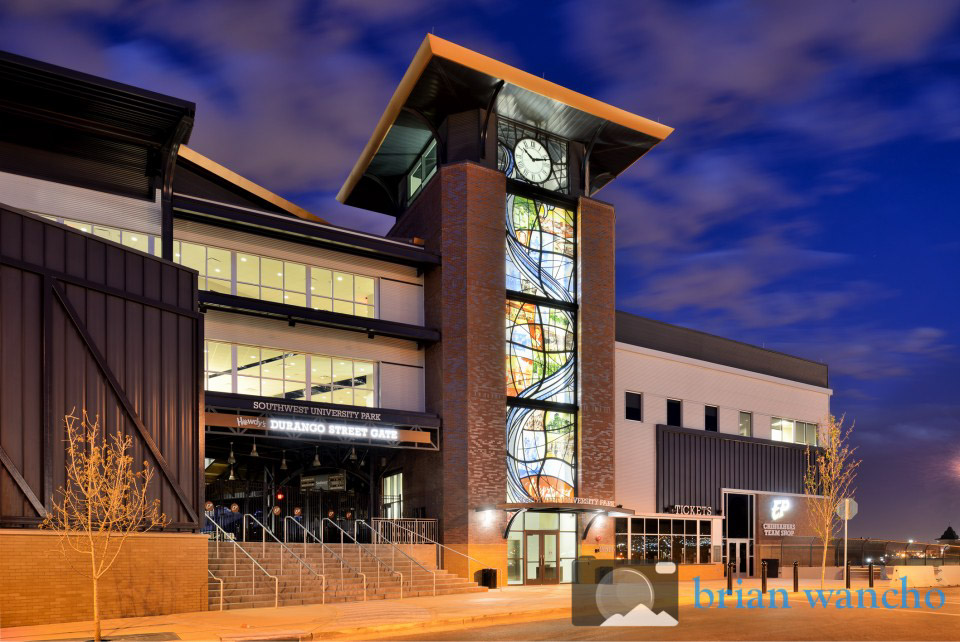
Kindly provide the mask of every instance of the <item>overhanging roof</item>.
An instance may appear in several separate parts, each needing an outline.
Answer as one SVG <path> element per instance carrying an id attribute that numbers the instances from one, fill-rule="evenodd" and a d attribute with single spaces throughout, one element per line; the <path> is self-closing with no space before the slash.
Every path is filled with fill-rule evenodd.
<path id="1" fill-rule="evenodd" d="M 339 202 L 393 214 L 363 190 L 373 189 L 371 183 L 381 182 L 389 184 L 407 172 L 431 134 L 431 126 L 438 130 L 448 115 L 487 107 L 501 81 L 504 85 L 496 96 L 495 113 L 507 118 L 533 124 L 556 135 L 588 145 L 595 140 L 591 157 L 591 194 L 622 172 L 653 146 L 671 133 L 672 128 L 599 101 L 429 34 L 421 45 L 363 151 L 337 196 Z"/>
<path id="2" fill-rule="evenodd" d="M 302 219 L 328 225 L 328 222 L 297 205 L 257 184 L 184 145 L 179 148 L 178 154 L 180 158 L 235 188 L 252 196 L 280 211 L 288 213 Z"/>
<path id="3" fill-rule="evenodd" d="M 195 112 L 193 103 L 98 77 L 0 51 L 0 170 L 152 200 L 171 151 L 189 138 Z"/>
<path id="4" fill-rule="evenodd" d="M 623 516 L 635 515 L 635 510 L 611 506 L 604 504 L 583 502 L 579 503 L 565 502 L 529 502 L 527 503 L 512 503 L 496 504 L 495 509 L 511 512 L 513 511 L 546 512 L 591 513 L 615 514 Z"/>

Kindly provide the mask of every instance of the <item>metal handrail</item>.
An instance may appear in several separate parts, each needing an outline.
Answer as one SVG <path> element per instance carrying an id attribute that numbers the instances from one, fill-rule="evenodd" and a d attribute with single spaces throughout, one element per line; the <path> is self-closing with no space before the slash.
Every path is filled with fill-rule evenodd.
<path id="1" fill-rule="evenodd" d="M 275 609 L 279 604 L 279 580 L 277 576 L 272 575 L 247 552 L 236 540 L 230 539 L 226 539 L 234 544 L 234 572 L 237 573 L 236 558 L 237 548 L 252 561 L 251 562 L 263 572 L 268 577 L 274 579 L 275 583 Z M 230 535 L 209 515 L 204 515 L 214 526 L 218 530 L 226 537 Z M 252 578 L 251 591 L 255 593 L 255 577 L 254 566 L 251 567 Z M 216 539 L 217 554 L 219 558 L 219 539 Z"/>
<path id="2" fill-rule="evenodd" d="M 350 536 L 347 532 L 329 518 L 323 518 L 321 521 L 321 541 L 323 534 L 323 522 L 328 522 L 341 532 L 341 551 L 344 544 L 343 540 L 344 536 L 352 539 L 359 549 L 371 556 L 381 565 L 386 568 L 390 573 L 398 575 L 400 579 L 400 599 L 403 599 L 403 577 L 402 573 L 398 571 L 378 557 L 375 553 L 371 553 L 365 546 L 357 541 L 355 537 Z M 377 576 L 377 587 L 380 588 L 380 574 L 378 571 Z"/>
<path id="3" fill-rule="evenodd" d="M 409 578 L 411 590 L 413 587 L 413 564 L 415 564 L 425 571 L 432 575 L 433 583 L 433 595 L 436 596 L 436 571 L 429 569 L 414 558 L 398 547 L 398 545 L 388 540 L 385 541 L 392 547 L 394 557 L 392 561 L 395 565 L 395 554 L 398 550 L 404 556 L 411 561 Z M 354 539 L 356 539 L 356 528 L 357 524 L 361 524 L 369 529 L 375 538 L 378 537 L 385 539 L 382 534 L 378 533 L 373 527 L 364 520 L 355 520 L 354 527 L 355 532 Z M 374 545 L 376 550 L 376 539 L 374 539 Z"/>
<path id="4" fill-rule="evenodd" d="M 326 578 L 324 574 L 316 572 L 305 560 L 301 558 L 283 542 L 279 540 L 274 533 L 252 514 L 244 514 L 243 519 L 244 539 L 246 539 L 245 534 L 246 521 L 248 517 L 260 526 L 263 532 L 263 551 L 265 556 L 265 537 L 267 533 L 284 549 L 288 551 L 300 564 L 298 573 L 299 589 L 302 593 L 303 588 L 302 583 L 302 570 L 304 567 L 316 576 L 320 578 L 322 583 L 321 590 L 321 604 L 325 604 L 325 600 Z M 283 574 L 283 556 L 280 554 L 280 573 Z"/>
<path id="5" fill-rule="evenodd" d="M 292 516 L 286 516 L 284 520 L 292 520 L 294 524 L 300 526 L 304 531 L 304 555 L 306 555 L 307 534 L 321 545 L 322 549 L 326 550 L 332 554 L 340 563 L 340 581 L 343 582 L 343 567 L 346 566 L 355 574 L 361 576 L 363 581 L 364 601 L 367 601 L 367 577 L 365 573 L 355 568 L 347 562 L 338 554 L 330 548 L 319 538 L 303 524 L 299 522 Z M 321 554 L 322 569 L 325 574 L 325 560 Z M 284 532 L 286 540 L 286 526 Z"/>
<path id="6" fill-rule="evenodd" d="M 221 611 L 223 610 L 224 590 L 224 580 L 215 576 L 208 568 L 208 573 L 210 577 L 216 580 L 220 583 L 219 604 L 219 610 Z"/>
<path id="7" fill-rule="evenodd" d="M 480 561 L 472 557 L 433 540 L 423 535 L 418 534 L 395 523 L 389 522 L 395 528 L 393 529 L 399 528 L 414 534 L 432 544 L 461 556 L 468 560 L 468 579 L 470 576 L 470 566 L 469 561 L 473 561 L 483 565 Z M 507 581 L 507 577 L 506 573 L 507 569 L 506 565 L 503 566 L 504 573 L 502 581 L 499 582 L 499 590 L 502 590 Z"/>

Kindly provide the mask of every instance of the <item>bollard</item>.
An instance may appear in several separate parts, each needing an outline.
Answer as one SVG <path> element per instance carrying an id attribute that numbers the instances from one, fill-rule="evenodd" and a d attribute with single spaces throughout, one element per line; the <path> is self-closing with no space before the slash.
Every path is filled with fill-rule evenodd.
<path id="1" fill-rule="evenodd" d="M 799 592 L 799 565 L 798 561 L 794 561 L 793 566 L 793 592 Z"/>
<path id="2" fill-rule="evenodd" d="M 868 566 L 869 578 L 868 576 L 869 588 L 874 588 L 874 564 L 871 562 Z"/>
<path id="3" fill-rule="evenodd" d="M 767 561 L 765 560 L 761 562 L 761 593 L 764 594 L 767 592 Z"/>
<path id="4" fill-rule="evenodd" d="M 727 576 L 727 594 L 732 595 L 733 578 L 734 570 L 735 566 L 733 562 L 728 563 Z"/>
<path id="5" fill-rule="evenodd" d="M 845 567 L 845 583 L 846 589 L 850 589 L 851 585 L 850 572 L 850 564 L 848 561 Z"/>

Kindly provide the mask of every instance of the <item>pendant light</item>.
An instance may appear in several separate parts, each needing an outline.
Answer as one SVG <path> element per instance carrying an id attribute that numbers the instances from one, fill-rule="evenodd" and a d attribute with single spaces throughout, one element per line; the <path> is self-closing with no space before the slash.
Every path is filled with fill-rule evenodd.
<path id="1" fill-rule="evenodd" d="M 283 450 L 282 459 L 280 467 L 280 470 L 287 470 L 288 468 L 287 463 L 285 457 L 285 450 Z"/>
<path id="2" fill-rule="evenodd" d="M 231 440 L 230 445 L 230 451 L 229 456 L 227 460 L 227 463 L 231 465 L 231 466 L 236 463 L 236 459 L 234 455 L 233 448 L 233 443 Z"/>
<path id="3" fill-rule="evenodd" d="M 250 454 L 251 457 L 259 457 L 259 456 L 256 445 L 255 436 L 253 442 L 253 447 Z"/>
<path id="4" fill-rule="evenodd" d="M 349 459 L 354 462 L 358 461 L 357 460 L 357 456 L 354 447 L 351 447 L 349 455 Z"/>
<path id="5" fill-rule="evenodd" d="M 228 480 L 232 481 L 236 479 L 234 472 L 233 466 L 231 465 L 230 469 L 230 473 L 228 479 Z"/>
<path id="6" fill-rule="evenodd" d="M 312 466 L 317 468 L 321 466 L 321 463 L 318 456 L 318 449 L 319 448 L 315 447 L 315 456 L 312 463 Z"/>

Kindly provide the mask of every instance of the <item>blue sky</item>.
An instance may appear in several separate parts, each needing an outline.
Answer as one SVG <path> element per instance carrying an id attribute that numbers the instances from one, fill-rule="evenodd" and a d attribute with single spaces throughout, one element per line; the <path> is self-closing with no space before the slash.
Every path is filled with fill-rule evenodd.
<path id="1" fill-rule="evenodd" d="M 199 151 L 341 225 L 383 233 L 390 219 L 337 205 L 333 198 L 427 31 L 676 128 L 674 135 L 598 196 L 618 209 L 618 306 L 625 310 L 829 363 L 834 411 L 857 421 L 855 442 L 864 461 L 858 484 L 861 513 L 851 524 L 852 535 L 932 540 L 950 523 L 960 526 L 960 300 L 956 294 L 960 271 L 960 82 L 960 3 L 868 0 L 527 3 L 343 0 L 330 2 L 215 0 L 200 2 L 89 0 L 8 0 L 0 6 L 0 40 L 7 50 L 195 101 L 199 111 L 191 145 Z"/>

